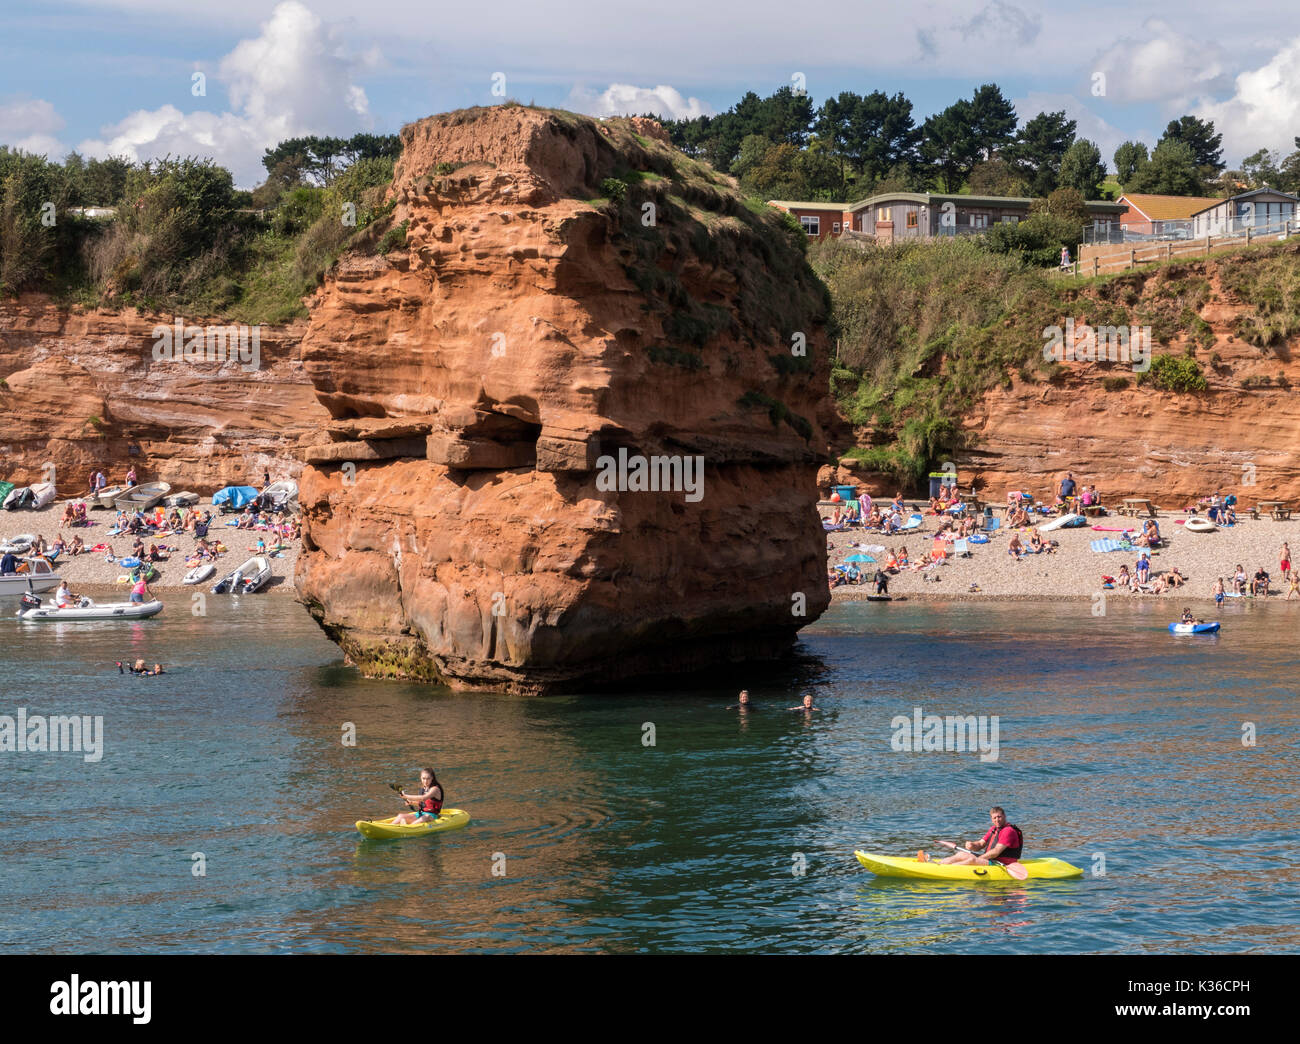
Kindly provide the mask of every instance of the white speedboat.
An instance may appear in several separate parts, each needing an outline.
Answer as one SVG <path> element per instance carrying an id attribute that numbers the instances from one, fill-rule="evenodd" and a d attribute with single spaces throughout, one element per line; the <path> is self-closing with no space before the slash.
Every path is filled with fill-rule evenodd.
<path id="1" fill-rule="evenodd" d="M 237 594 L 252 593 L 263 587 L 272 577 L 272 571 L 268 558 L 261 556 L 255 556 L 247 561 L 236 570 L 219 581 L 211 590 L 216 594 Z"/>
<path id="2" fill-rule="evenodd" d="M 99 604 L 88 598 L 83 598 L 74 606 L 61 609 L 55 606 L 42 606 L 39 599 L 24 598 L 24 607 L 17 612 L 18 618 L 25 621 L 36 621 L 144 619 L 154 616 L 162 611 L 163 603 L 157 599 L 147 602 L 123 602 Z"/>
<path id="3" fill-rule="evenodd" d="M 0 595 L 9 595 L 44 592 L 58 587 L 63 580 L 47 559 L 40 557 L 26 559 L 26 569 L 22 572 L 7 574 L 0 574 Z"/>
<path id="4" fill-rule="evenodd" d="M 171 488 L 170 484 L 165 482 L 151 482 L 132 487 L 115 499 L 114 504 L 117 509 L 131 511 L 147 511 L 160 501 L 170 492 Z"/>
<path id="5" fill-rule="evenodd" d="M 117 498 L 128 492 L 128 487 L 121 485 L 113 485 L 105 488 L 94 496 L 100 508 L 113 509 Z"/>

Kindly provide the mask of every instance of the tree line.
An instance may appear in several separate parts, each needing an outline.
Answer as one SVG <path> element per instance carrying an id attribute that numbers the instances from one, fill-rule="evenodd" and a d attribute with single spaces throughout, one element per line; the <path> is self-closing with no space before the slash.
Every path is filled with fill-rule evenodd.
<path id="1" fill-rule="evenodd" d="M 917 124 L 911 101 L 901 94 L 842 92 L 815 106 L 811 96 L 787 86 L 762 99 L 752 90 L 723 114 L 664 122 L 676 147 L 739 178 L 742 190 L 759 198 L 854 202 L 891 190 L 1043 198 L 1060 188 L 1074 189 L 1085 199 L 1101 198 L 1108 173 L 1099 145 L 1077 135 L 1077 123 L 1063 111 L 1043 112 L 1022 123 L 998 85 L 989 83 Z M 1289 191 L 1300 189 L 1300 138 L 1295 139 L 1297 151 L 1284 159 L 1264 148 L 1244 160 L 1240 170 L 1227 171 L 1213 122 L 1186 115 L 1170 122 L 1152 150 L 1136 140 L 1123 143 L 1112 157 L 1121 191 L 1187 195 L 1229 194 L 1266 184 Z"/>

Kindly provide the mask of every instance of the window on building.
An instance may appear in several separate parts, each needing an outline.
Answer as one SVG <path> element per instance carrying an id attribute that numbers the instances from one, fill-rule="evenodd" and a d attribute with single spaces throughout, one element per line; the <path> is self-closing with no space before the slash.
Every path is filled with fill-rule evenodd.
<path id="1" fill-rule="evenodd" d="M 918 227 L 918 217 L 917 212 L 913 210 L 908 210 L 906 217 L 906 227 L 910 229 L 914 229 Z"/>
<path id="2" fill-rule="evenodd" d="M 838 235 L 841 233 L 841 222 L 833 222 L 833 234 Z"/>
<path id="3" fill-rule="evenodd" d="M 988 225 L 988 215 L 984 214 L 969 214 L 970 227 L 975 228 L 986 228 Z"/>
<path id="4" fill-rule="evenodd" d="M 879 214 L 878 221 L 892 221 L 892 208 L 884 207 L 879 210 Z"/>
<path id="5" fill-rule="evenodd" d="M 800 215 L 800 222 L 807 235 L 812 236 L 820 236 L 820 220 L 818 216 Z"/>

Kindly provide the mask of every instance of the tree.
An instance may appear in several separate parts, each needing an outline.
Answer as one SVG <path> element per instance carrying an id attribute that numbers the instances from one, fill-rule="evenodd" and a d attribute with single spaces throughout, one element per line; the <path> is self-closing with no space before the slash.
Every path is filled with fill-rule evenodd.
<path id="1" fill-rule="evenodd" d="M 45 158 L 0 146 L 0 293 L 10 294 L 40 282 L 49 275 L 58 252 L 60 233 L 70 224 L 62 217 L 69 198 L 68 184 L 62 167 L 48 162 Z M 49 204 L 53 204 L 54 224 L 48 223 Z"/>
<path id="2" fill-rule="evenodd" d="M 1019 171 L 1029 184 L 1031 195 L 1044 197 L 1057 186 L 1061 161 L 1074 140 L 1077 126 L 1076 120 L 1068 119 L 1064 111 L 1040 113 L 1023 126 L 1011 151 Z"/>
<path id="3" fill-rule="evenodd" d="M 1144 143 L 1129 141 L 1124 141 L 1117 149 L 1114 155 L 1117 179 L 1122 188 L 1127 189 L 1136 172 L 1150 160 L 1147 148 Z"/>
<path id="4" fill-rule="evenodd" d="M 1031 214 L 1047 214 L 1077 223 L 1081 227 L 1090 218 L 1083 195 L 1075 188 L 1063 187 L 1055 190 L 1046 197 L 1035 200 L 1031 207 Z"/>
<path id="5" fill-rule="evenodd" d="M 1076 189 L 1084 199 L 1095 199 L 1099 197 L 1102 183 L 1106 177 L 1106 170 L 1100 150 L 1097 145 L 1086 139 L 1079 139 L 1074 142 L 1066 152 L 1061 162 L 1058 181 L 1061 187 Z"/>
<path id="6" fill-rule="evenodd" d="M 808 195 L 808 186 L 799 167 L 800 152 L 789 142 L 770 146 L 760 162 L 751 169 L 741 181 L 741 187 L 747 194 L 766 199 L 782 199 L 795 200 L 806 199 Z"/>
<path id="7" fill-rule="evenodd" d="M 986 161 L 996 153 L 1013 141 L 1018 120 L 1013 106 L 995 84 L 984 84 L 976 90 L 971 101 L 971 127 L 976 146 Z"/>
<path id="8" fill-rule="evenodd" d="M 761 135 L 757 134 L 746 135 L 741 143 L 738 156 L 731 166 L 731 173 L 741 179 L 762 162 L 768 150 L 772 147 L 773 143 Z"/>
<path id="9" fill-rule="evenodd" d="M 1250 190 L 1268 186 L 1275 187 L 1280 184 L 1281 178 L 1278 154 L 1264 147 L 1242 160 L 1241 172 Z"/>
<path id="10" fill-rule="evenodd" d="M 1300 145 L 1296 151 L 1287 156 L 1280 165 L 1278 175 L 1277 187 L 1283 191 L 1293 194 L 1300 194 Z"/>
<path id="11" fill-rule="evenodd" d="M 992 226 L 986 236 L 987 247 L 995 252 L 1010 254 L 1019 258 L 1027 264 L 1039 267 L 1057 267 L 1062 247 L 1073 249 L 1080 243 L 1082 236 L 1082 225 L 1068 218 L 1043 212 L 1033 214 L 1025 220 L 1015 224 L 999 223 Z"/>
<path id="12" fill-rule="evenodd" d="M 920 151 L 921 157 L 930 168 L 931 176 L 940 179 L 944 192 L 956 192 L 968 178 L 980 154 L 980 148 L 973 129 L 974 113 L 970 102 L 960 99 L 941 112 L 928 118 L 924 125 Z"/>
<path id="13" fill-rule="evenodd" d="M 979 163 L 974 167 L 968 180 L 968 186 L 972 194 L 988 196 L 1013 197 L 1025 197 L 1029 195 L 1029 186 L 1027 181 L 1011 163 L 999 157 Z"/>
<path id="14" fill-rule="evenodd" d="M 1214 133 L 1213 121 L 1203 121 L 1193 116 L 1185 115 L 1168 123 L 1164 134 L 1157 146 L 1168 141 L 1182 142 L 1190 147 L 1193 157 L 1194 165 L 1199 168 L 1199 180 L 1203 182 L 1210 181 L 1227 166 L 1222 161 L 1222 135 Z"/>
<path id="15" fill-rule="evenodd" d="M 1166 138 L 1156 146 L 1148 163 L 1139 168 L 1126 187 L 1127 191 L 1161 194 L 1191 196 L 1202 195 L 1205 191 L 1200 171 L 1191 147 L 1184 141 Z"/>

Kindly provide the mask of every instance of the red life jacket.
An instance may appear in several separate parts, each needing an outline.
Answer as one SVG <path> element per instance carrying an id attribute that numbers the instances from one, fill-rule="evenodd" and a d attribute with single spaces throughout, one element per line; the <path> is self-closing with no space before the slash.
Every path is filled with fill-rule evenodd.
<path id="1" fill-rule="evenodd" d="M 1024 843 L 1023 833 L 1017 825 L 1006 823 L 1002 829 L 1009 828 L 1015 831 L 1017 839 L 1016 845 L 1006 847 L 1000 855 L 993 857 L 996 862 L 1008 862 L 1020 859 Z M 998 844 L 998 836 L 1000 829 L 991 827 L 989 832 L 985 836 L 988 841 L 988 848 Z"/>
<path id="2" fill-rule="evenodd" d="M 419 812 L 435 815 L 439 814 L 443 805 L 443 797 L 435 798 L 428 796 L 424 796 L 420 802 L 419 807 Z M 441 794 L 441 787 L 439 787 L 440 792 Z"/>

